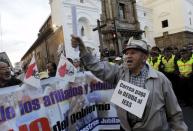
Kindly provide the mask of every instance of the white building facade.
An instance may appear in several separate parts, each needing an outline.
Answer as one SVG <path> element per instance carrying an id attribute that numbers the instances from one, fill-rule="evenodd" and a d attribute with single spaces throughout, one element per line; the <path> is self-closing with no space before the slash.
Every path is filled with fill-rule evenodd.
<path id="1" fill-rule="evenodd" d="M 72 48 L 71 45 L 71 34 L 73 34 L 74 23 L 76 23 L 76 30 L 77 35 L 81 37 L 87 46 L 93 48 L 99 58 L 100 55 L 99 50 L 99 39 L 98 32 L 96 31 L 94 32 L 91 30 L 97 26 L 97 19 L 100 19 L 101 9 L 101 4 L 100 0 L 50 0 L 51 11 L 52 21 L 56 28 L 59 26 L 63 26 L 64 40 L 64 45 L 66 56 L 67 57 L 74 59 L 79 57 L 79 53 Z M 75 9 L 76 22 L 72 22 L 72 18 L 74 21 L 72 14 L 72 8 Z"/>
<path id="2" fill-rule="evenodd" d="M 154 36 L 153 27 L 153 13 L 152 9 L 148 8 L 145 7 L 143 1 L 144 0 L 136 0 L 136 5 L 138 20 L 140 23 L 140 29 L 144 31 L 143 36 L 142 34 L 142 39 L 145 39 L 151 47 L 155 46 Z"/>
<path id="3" fill-rule="evenodd" d="M 153 28 L 154 35 L 156 43 L 159 47 L 162 47 L 170 45 L 175 46 L 181 47 L 182 45 L 187 44 L 193 43 L 193 0 L 143 0 L 142 2 L 144 7 L 148 8 L 152 10 Z"/>

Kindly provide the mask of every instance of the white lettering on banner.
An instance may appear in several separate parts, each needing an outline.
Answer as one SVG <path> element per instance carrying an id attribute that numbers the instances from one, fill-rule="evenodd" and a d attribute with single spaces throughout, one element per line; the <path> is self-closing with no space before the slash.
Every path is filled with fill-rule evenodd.
<path id="1" fill-rule="evenodd" d="M 134 85 L 122 80 L 120 80 L 117 85 L 113 94 L 112 99 L 111 97 L 111 102 L 126 110 L 132 114 L 138 116 L 136 117 L 142 118 L 145 107 L 147 103 L 147 100 L 149 95 L 149 91 L 140 87 Z"/>

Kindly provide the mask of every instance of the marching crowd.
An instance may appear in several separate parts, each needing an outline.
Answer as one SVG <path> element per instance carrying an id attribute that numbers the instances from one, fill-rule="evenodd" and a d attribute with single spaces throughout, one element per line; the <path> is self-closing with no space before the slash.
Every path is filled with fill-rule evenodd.
<path id="1" fill-rule="evenodd" d="M 119 80 L 123 80 L 148 90 L 151 92 L 146 106 L 144 114 L 142 118 L 138 118 L 126 111 L 118 107 L 117 112 L 119 118 L 121 122 L 121 129 L 127 131 L 166 131 L 169 129 L 184 131 L 187 131 L 187 127 L 183 120 L 183 116 L 182 111 L 179 105 L 183 106 L 188 105 L 193 106 L 193 89 L 191 83 L 193 79 L 193 45 L 191 44 L 185 46 L 179 49 L 178 48 L 166 47 L 162 51 L 157 47 L 153 47 L 150 51 L 148 46 L 146 42 L 142 40 L 137 40 L 133 39 L 129 40 L 123 51 L 123 58 L 117 57 L 114 61 L 110 63 L 106 61 L 101 61 L 94 57 L 84 44 L 80 38 L 72 35 L 72 47 L 76 48 L 78 42 L 79 45 L 80 55 L 81 61 L 84 65 L 86 69 L 92 71 L 92 73 L 102 80 L 106 81 L 113 84 L 117 84 Z M 0 62 L 0 88 L 7 86 L 11 86 L 15 84 L 19 84 L 22 82 L 13 76 L 11 76 L 11 71 L 7 62 L 2 60 Z M 47 66 L 48 73 L 50 77 L 55 76 L 56 72 L 56 65 L 53 63 L 48 63 Z M 73 61 L 75 66 L 80 61 Z"/>
<path id="2" fill-rule="evenodd" d="M 112 62 L 98 60 L 87 48 L 84 43 L 79 37 L 72 35 L 71 43 L 73 48 L 77 48 L 79 46 L 80 53 L 80 57 L 85 67 L 89 70 L 96 76 L 102 80 L 110 83 L 115 85 L 121 80 L 150 91 L 148 98 L 142 118 L 139 118 L 127 111 L 117 106 L 117 114 L 120 120 L 121 127 L 120 131 L 168 131 L 172 130 L 177 131 L 187 131 L 188 129 L 183 119 L 183 114 L 178 102 L 175 94 L 172 88 L 172 84 L 164 74 L 156 70 L 149 64 L 147 64 L 148 59 L 152 59 L 147 57 L 153 52 L 150 52 L 147 42 L 143 40 L 139 40 L 131 38 L 129 40 L 122 51 L 123 55 L 123 61 L 122 65 L 112 64 Z"/>
<path id="3" fill-rule="evenodd" d="M 11 74 L 11 69 L 9 64 L 6 60 L 2 59 L 0 61 L 0 88 L 11 86 L 16 85 L 18 85 L 22 83 L 22 81 L 21 81 L 12 75 Z"/>

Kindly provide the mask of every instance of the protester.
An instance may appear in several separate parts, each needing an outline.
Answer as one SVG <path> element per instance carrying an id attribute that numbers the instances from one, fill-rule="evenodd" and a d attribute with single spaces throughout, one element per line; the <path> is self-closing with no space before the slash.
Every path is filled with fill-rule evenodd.
<path id="1" fill-rule="evenodd" d="M 85 70 L 84 69 L 83 65 L 81 65 L 81 62 L 79 58 L 75 58 L 73 61 L 73 64 L 77 71 L 77 72 L 81 72 Z"/>
<path id="2" fill-rule="evenodd" d="M 122 61 L 122 58 L 120 57 L 116 57 L 114 61 L 115 64 L 120 65 L 121 65 Z"/>
<path id="3" fill-rule="evenodd" d="M 117 113 L 121 123 L 122 128 L 126 131 L 166 131 L 170 130 L 179 131 L 188 131 L 187 127 L 183 120 L 183 116 L 182 111 L 178 103 L 175 95 L 172 89 L 171 82 L 160 72 L 153 69 L 148 65 L 146 63 L 147 57 L 148 59 L 149 48 L 146 42 L 142 40 L 138 40 L 130 39 L 123 52 L 125 56 L 126 61 L 122 66 L 112 65 L 107 62 L 100 61 L 91 55 L 85 46 L 83 42 L 79 37 L 72 35 L 71 43 L 73 48 L 76 48 L 79 44 L 80 56 L 85 66 L 95 74 L 100 79 L 108 82 L 113 84 L 117 84 L 119 80 L 123 80 L 140 87 L 149 90 L 150 92 L 149 96 L 143 116 L 141 119 L 121 108 L 117 106 Z"/>
<path id="4" fill-rule="evenodd" d="M 57 65 L 53 62 L 49 62 L 47 65 L 47 68 L 49 77 L 55 77 L 57 69 Z"/>
<path id="5" fill-rule="evenodd" d="M 11 75 L 11 70 L 9 65 L 8 62 L 1 60 L 0 63 L 0 88 L 11 86 L 21 84 L 22 82 L 14 77 L 12 76 Z"/>
<path id="6" fill-rule="evenodd" d="M 76 69 L 79 69 L 80 67 L 80 60 L 77 58 L 76 57 L 73 61 L 73 64 Z"/>
<path id="7" fill-rule="evenodd" d="M 22 81 L 24 80 L 25 74 L 27 70 L 27 64 L 23 64 L 22 69 L 22 73 L 16 77 L 18 79 Z"/>

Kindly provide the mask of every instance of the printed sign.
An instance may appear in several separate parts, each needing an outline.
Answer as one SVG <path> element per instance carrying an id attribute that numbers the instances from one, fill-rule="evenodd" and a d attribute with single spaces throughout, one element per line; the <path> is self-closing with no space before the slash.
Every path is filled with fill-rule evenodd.
<path id="1" fill-rule="evenodd" d="M 126 110 L 132 114 L 140 118 L 142 118 L 143 113 L 146 105 L 149 94 L 149 91 L 140 87 L 138 87 L 134 85 L 129 83 L 122 80 L 120 80 L 114 92 L 112 97 L 111 102 Z"/>

